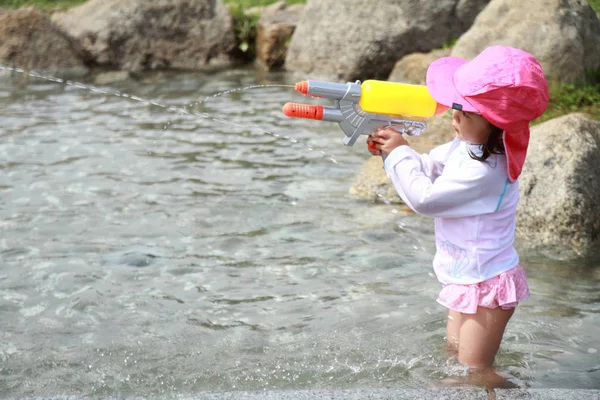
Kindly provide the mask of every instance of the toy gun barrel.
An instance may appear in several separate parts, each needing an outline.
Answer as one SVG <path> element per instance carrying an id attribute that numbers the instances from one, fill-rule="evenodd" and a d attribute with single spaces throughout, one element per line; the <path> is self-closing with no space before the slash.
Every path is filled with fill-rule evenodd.
<path id="1" fill-rule="evenodd" d="M 303 81 L 296 83 L 295 88 L 297 91 L 308 96 L 317 97 L 323 97 L 338 100 L 345 99 L 359 101 L 361 96 L 362 91 L 360 85 L 353 83 L 348 83 L 344 84 L 320 81 Z"/>
<path id="2" fill-rule="evenodd" d="M 339 109 L 328 108 L 321 105 L 312 105 L 296 103 L 286 103 L 283 108 L 284 115 L 290 117 L 337 122 L 341 122 L 344 118 Z"/>

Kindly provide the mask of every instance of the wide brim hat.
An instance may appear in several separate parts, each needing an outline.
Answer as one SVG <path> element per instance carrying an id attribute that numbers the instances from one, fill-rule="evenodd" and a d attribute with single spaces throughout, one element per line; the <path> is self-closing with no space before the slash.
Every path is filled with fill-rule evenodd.
<path id="1" fill-rule="evenodd" d="M 436 60 L 429 66 L 426 77 L 428 90 L 433 98 L 440 104 L 462 111 L 479 113 L 492 124 L 503 130 L 503 139 L 506 155 L 509 181 L 513 182 L 518 178 L 523 168 L 530 136 L 529 123 L 543 114 L 548 106 L 549 97 L 547 81 L 540 64 L 534 56 L 522 50 L 505 46 L 493 46 L 486 49 L 470 61 L 455 57 L 446 57 Z"/>

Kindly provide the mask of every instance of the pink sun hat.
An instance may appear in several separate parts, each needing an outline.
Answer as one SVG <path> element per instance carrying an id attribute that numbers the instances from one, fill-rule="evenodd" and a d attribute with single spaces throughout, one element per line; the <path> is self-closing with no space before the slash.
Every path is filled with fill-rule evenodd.
<path id="1" fill-rule="evenodd" d="M 491 123 L 504 131 L 503 138 L 507 161 L 509 181 L 513 182 L 518 178 L 523 168 L 530 136 L 529 123 L 543 114 L 547 108 L 549 99 L 548 85 L 541 66 L 534 56 L 522 50 L 504 46 L 493 46 L 487 48 L 470 61 L 455 57 L 445 57 L 432 62 L 427 71 L 426 84 L 431 95 L 439 103 L 458 110 L 478 113 Z"/>

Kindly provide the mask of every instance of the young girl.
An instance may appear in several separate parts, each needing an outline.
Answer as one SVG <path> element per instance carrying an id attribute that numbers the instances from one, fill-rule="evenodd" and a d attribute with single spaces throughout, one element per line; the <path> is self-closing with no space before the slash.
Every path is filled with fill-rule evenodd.
<path id="1" fill-rule="evenodd" d="M 457 351 L 459 361 L 471 367 L 488 367 L 492 365 L 506 327 L 518 303 L 530 296 L 526 276 L 513 245 L 517 206 L 519 195 L 517 179 L 523 167 L 529 139 L 529 123 L 545 111 L 549 99 L 547 83 L 539 62 L 529 53 L 511 47 L 495 46 L 486 49 L 471 61 L 447 56 L 432 63 L 427 72 L 427 87 L 436 101 L 453 109 L 452 127 L 456 133 L 455 140 L 432 150 L 429 154 L 418 155 L 400 134 L 389 128 L 377 130 L 366 141 L 372 155 L 385 155 L 384 168 L 404 202 L 416 212 L 435 219 L 436 252 L 433 263 L 435 274 L 443 286 L 437 301 L 448 308 L 447 337 L 450 347 Z"/>

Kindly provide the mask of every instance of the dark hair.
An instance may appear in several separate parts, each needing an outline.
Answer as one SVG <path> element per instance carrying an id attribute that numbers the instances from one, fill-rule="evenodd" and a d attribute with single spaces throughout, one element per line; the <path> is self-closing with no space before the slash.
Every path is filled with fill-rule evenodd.
<path id="1" fill-rule="evenodd" d="M 492 154 L 505 154 L 505 149 L 502 137 L 503 130 L 491 124 L 491 129 L 490 134 L 486 143 L 480 145 L 480 149 L 482 150 L 482 154 L 479 156 L 475 154 L 469 149 L 469 156 L 473 159 L 480 161 L 484 161 Z"/>

